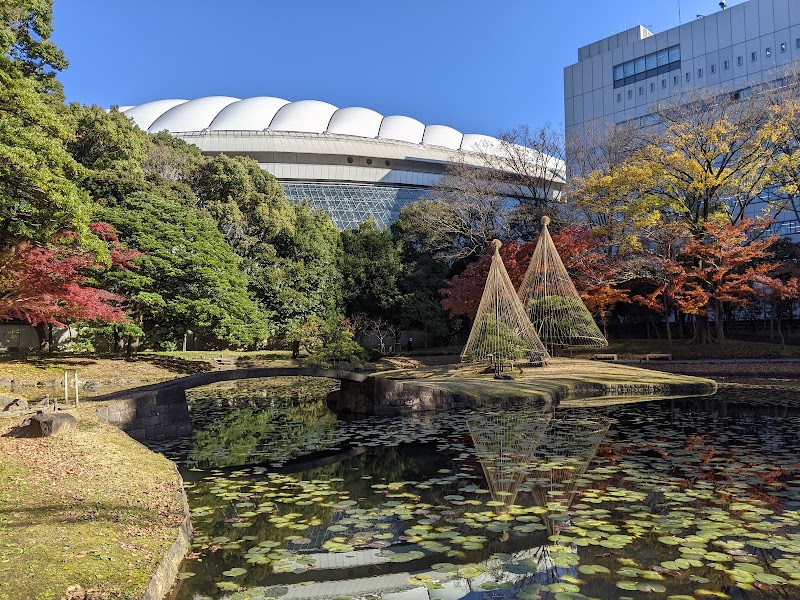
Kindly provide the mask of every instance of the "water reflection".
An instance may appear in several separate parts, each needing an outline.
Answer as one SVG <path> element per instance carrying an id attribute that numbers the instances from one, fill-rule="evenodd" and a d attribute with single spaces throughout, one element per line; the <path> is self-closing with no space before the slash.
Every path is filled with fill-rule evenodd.
<path id="1" fill-rule="evenodd" d="M 700 597 L 791 597 L 800 581 L 800 465 L 797 461 L 797 410 L 752 408 L 724 398 L 653 403 L 590 410 L 548 411 L 537 408 L 337 421 L 325 410 L 323 389 L 312 401 L 297 395 L 290 401 L 257 396 L 234 402 L 233 410 L 253 411 L 244 427 L 224 413 L 225 397 L 204 402 L 211 409 L 199 430 L 223 432 L 228 423 L 236 430 L 205 459 L 209 465 L 221 457 L 231 466 L 189 473 L 197 480 L 187 483 L 194 521 L 196 558 L 184 564 L 185 579 L 174 592 L 176 598 L 378 598 L 400 600 L 418 598 L 643 598 L 654 592 Z M 192 460 L 198 460 L 198 451 L 216 447 L 214 439 L 199 445 L 195 436 Z M 234 466 L 233 455 L 260 462 L 259 466 Z M 261 411 L 268 436 L 256 436 Z M 231 441 L 257 439 L 254 447 Z"/>

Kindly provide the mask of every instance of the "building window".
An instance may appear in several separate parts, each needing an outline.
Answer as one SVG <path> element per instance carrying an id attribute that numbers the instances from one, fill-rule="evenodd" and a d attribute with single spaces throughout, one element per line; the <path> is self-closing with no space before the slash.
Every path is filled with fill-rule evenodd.
<path id="1" fill-rule="evenodd" d="M 757 59 L 757 52 L 751 52 L 751 62 L 755 62 Z"/>
<path id="2" fill-rule="evenodd" d="M 673 77 L 673 85 L 678 85 L 678 76 L 676 75 L 674 76 Z"/>
<path id="3" fill-rule="evenodd" d="M 650 83 L 650 92 L 654 92 L 655 90 L 655 83 Z"/>
<path id="4" fill-rule="evenodd" d="M 667 84 L 666 79 L 662 79 L 661 82 L 661 87 L 662 89 L 666 88 Z"/>
<path id="5" fill-rule="evenodd" d="M 724 71 L 729 69 L 729 61 L 727 60 L 725 60 L 723 64 Z"/>
<path id="6" fill-rule="evenodd" d="M 716 66 L 717 65 L 713 64 L 710 67 L 710 73 L 713 74 L 716 72 Z"/>
<path id="7" fill-rule="evenodd" d="M 765 55 L 767 58 L 771 57 L 772 53 L 772 49 L 771 47 L 767 47 L 765 51 Z"/>
<path id="8" fill-rule="evenodd" d="M 800 49 L 800 38 L 797 38 L 796 41 L 796 48 L 799 49 Z"/>
<path id="9" fill-rule="evenodd" d="M 780 43 L 780 49 L 781 53 L 785 53 L 787 49 L 787 45 L 785 42 L 781 42 L 783 43 Z"/>
<path id="10" fill-rule="evenodd" d="M 702 78 L 703 76 L 703 68 L 698 68 L 698 75 L 697 73 L 698 78 Z"/>
<path id="11" fill-rule="evenodd" d="M 737 59 L 737 64 L 738 66 L 742 66 L 743 64 L 743 57 L 741 56 L 740 55 Z"/>
<path id="12" fill-rule="evenodd" d="M 690 81 L 690 73 L 688 72 L 685 73 L 685 78 L 687 82 Z"/>
<path id="13" fill-rule="evenodd" d="M 619 93 L 617 95 L 617 102 L 621 102 L 622 100 L 622 95 L 623 94 Z"/>
<path id="14" fill-rule="evenodd" d="M 628 99 L 632 99 L 632 94 L 633 94 L 632 90 L 628 90 L 627 93 L 627 97 Z"/>
<path id="15" fill-rule="evenodd" d="M 676 45 L 669 48 L 650 53 L 642 57 L 636 58 L 613 66 L 613 77 L 615 88 L 625 86 L 646 79 L 657 76 L 669 71 L 680 69 L 680 47 Z"/>

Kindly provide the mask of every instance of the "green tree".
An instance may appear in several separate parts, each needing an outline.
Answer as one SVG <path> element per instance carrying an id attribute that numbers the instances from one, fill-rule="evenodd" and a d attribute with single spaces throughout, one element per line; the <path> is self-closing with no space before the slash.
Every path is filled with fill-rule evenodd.
<path id="1" fill-rule="evenodd" d="M 343 251 L 340 267 L 344 284 L 343 291 L 347 314 L 364 313 L 373 317 L 384 317 L 394 322 L 394 310 L 400 295 L 399 285 L 403 275 L 403 267 L 399 251 L 389 229 L 378 229 L 373 219 L 364 222 L 358 229 L 341 232 Z"/>
<path id="2" fill-rule="evenodd" d="M 135 193 L 112 207 L 98 207 L 98 216 L 116 227 L 123 243 L 144 253 L 138 270 L 118 275 L 104 282 L 107 287 L 132 299 L 139 320 L 146 331 L 162 330 L 173 340 L 182 338 L 184 332 L 190 329 L 200 335 L 217 339 L 221 344 L 242 347 L 252 346 L 267 337 L 267 322 L 247 293 L 247 277 L 240 270 L 240 260 L 217 230 L 213 221 L 175 201 L 150 194 Z"/>
<path id="3" fill-rule="evenodd" d="M 67 66 L 62 54 L 50 40 L 52 3 L 45 0 L 31 0 L 14 4 L 0 3 L 0 239 L 6 244 L 22 239 L 44 244 L 59 230 L 74 230 L 83 238 L 88 237 L 89 197 L 74 182 L 80 178 L 81 169 L 65 149 L 65 143 L 72 135 L 71 129 L 62 117 L 61 93 L 54 73 Z"/>
<path id="4" fill-rule="evenodd" d="M 112 203 L 134 192 L 148 189 L 143 166 L 147 158 L 152 143 L 147 133 L 141 130 L 120 112 L 113 110 L 107 112 L 98 106 L 84 106 L 73 103 L 69 107 L 69 113 L 74 122 L 75 135 L 67 145 L 69 152 L 85 168 L 80 183 L 90 194 L 95 201 L 103 203 Z"/>
<path id="5" fill-rule="evenodd" d="M 198 205 L 208 211 L 215 219 L 228 240 L 242 257 L 260 253 L 259 244 L 268 243 L 279 234 L 293 231 L 294 212 L 293 207 L 285 197 L 281 186 L 273 176 L 261 168 L 255 160 L 245 157 L 229 157 L 225 155 L 219 155 L 202 161 L 197 170 L 194 185 Z"/>
<path id="6" fill-rule="evenodd" d="M 333 227 L 328 214 L 314 214 L 307 205 L 297 205 L 294 209 L 294 225 L 291 230 L 284 230 L 274 238 L 269 246 L 264 246 L 248 267 L 252 282 L 253 291 L 268 313 L 278 336 L 288 340 L 287 332 L 315 317 L 328 322 L 341 312 L 342 300 L 342 282 L 338 267 L 342 250 L 340 233 Z"/>

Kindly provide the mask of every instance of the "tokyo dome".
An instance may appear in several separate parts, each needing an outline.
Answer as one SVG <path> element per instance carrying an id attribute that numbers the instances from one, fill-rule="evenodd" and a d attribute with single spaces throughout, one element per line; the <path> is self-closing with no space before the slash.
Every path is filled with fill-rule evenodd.
<path id="1" fill-rule="evenodd" d="M 397 217 L 402 206 L 431 194 L 427 191 L 442 176 L 448 164 L 459 163 L 485 167 L 485 153 L 502 152 L 502 142 L 490 136 L 463 133 L 445 125 L 427 125 L 408 116 L 395 115 L 385 116 L 368 108 L 356 107 L 339 108 L 331 104 L 315 100 L 290 101 L 274 97 L 237 98 L 224 96 L 210 96 L 192 100 L 176 99 L 157 100 L 134 106 L 121 106 L 117 108 L 140 128 L 151 133 L 165 131 L 198 147 L 207 155 L 247 156 L 255 160 L 281 183 L 289 200 L 310 202 L 315 208 L 328 212 L 338 229 L 356 228 L 371 216 L 379 226 L 391 224 Z M 545 161 L 555 183 L 563 180 L 563 162 L 550 156 L 538 155 L 534 159 Z M 562 186 L 558 184 L 549 186 L 557 191 Z"/>

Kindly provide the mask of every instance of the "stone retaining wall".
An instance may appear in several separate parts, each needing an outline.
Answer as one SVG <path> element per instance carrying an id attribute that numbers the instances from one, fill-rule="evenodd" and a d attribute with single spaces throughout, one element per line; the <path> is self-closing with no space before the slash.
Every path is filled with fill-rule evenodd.
<path id="1" fill-rule="evenodd" d="M 520 403 L 531 402 L 541 402 L 541 397 L 532 397 L 484 398 L 458 393 L 442 388 L 420 384 L 413 380 L 400 381 L 376 377 L 370 377 L 363 383 L 343 381 L 339 390 L 328 395 L 328 404 L 334 412 L 377 415 L 403 415 L 421 412 L 479 408 L 485 406 L 509 406 Z"/>
<path id="2" fill-rule="evenodd" d="M 190 434 L 192 430 L 191 422 L 185 392 L 182 388 L 173 386 L 158 390 L 144 392 L 125 398 L 110 401 L 97 411 L 100 421 L 120 428 L 133 438 L 139 440 L 157 440 Z"/>
<path id="3" fill-rule="evenodd" d="M 182 478 L 175 467 L 176 476 L 180 487 L 184 517 L 178 529 L 176 538 L 166 553 L 148 582 L 141 600 L 162 600 L 172 588 L 176 580 L 181 565 L 190 548 L 192 532 L 191 516 Z"/>

